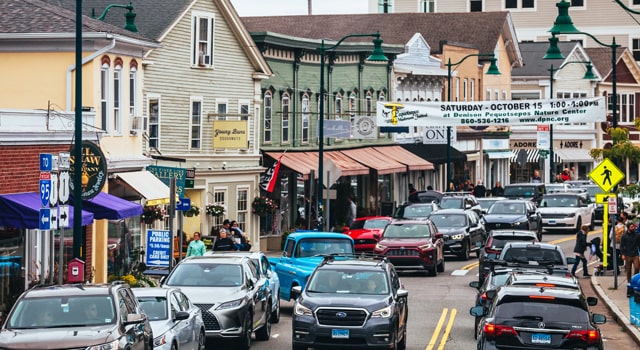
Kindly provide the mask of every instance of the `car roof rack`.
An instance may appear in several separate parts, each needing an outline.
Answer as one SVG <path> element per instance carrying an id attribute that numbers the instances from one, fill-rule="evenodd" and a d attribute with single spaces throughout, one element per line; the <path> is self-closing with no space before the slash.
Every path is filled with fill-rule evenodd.
<path id="1" fill-rule="evenodd" d="M 446 196 L 459 196 L 472 195 L 472 192 L 470 191 L 454 191 L 450 192 L 444 192 L 443 195 Z"/>
<path id="2" fill-rule="evenodd" d="M 496 270 L 496 265 L 499 268 L 513 268 L 525 270 L 533 270 L 535 271 L 546 270 L 548 274 L 552 274 L 554 271 L 555 265 L 553 262 L 544 260 L 536 261 L 537 265 L 532 265 L 527 263 L 521 262 L 510 262 L 503 260 L 489 259 L 485 261 L 489 266 L 492 272 Z"/>

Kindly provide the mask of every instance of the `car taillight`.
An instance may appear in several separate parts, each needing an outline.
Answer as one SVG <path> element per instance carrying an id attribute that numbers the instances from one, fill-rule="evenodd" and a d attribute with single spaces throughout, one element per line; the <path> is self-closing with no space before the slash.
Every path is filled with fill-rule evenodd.
<path id="1" fill-rule="evenodd" d="M 488 254 L 495 254 L 497 255 L 501 253 L 499 252 L 501 251 L 492 249 L 486 248 L 485 247 L 485 252 Z"/>
<path id="2" fill-rule="evenodd" d="M 589 345 L 597 344 L 600 340 L 600 333 L 596 330 L 571 330 L 565 337 L 565 339 L 579 339 L 585 342 Z"/>
<path id="3" fill-rule="evenodd" d="M 485 323 L 483 328 L 483 332 L 487 338 L 492 338 L 500 336 L 509 334 L 518 336 L 516 330 L 511 326 L 498 325 L 491 323 Z"/>
<path id="4" fill-rule="evenodd" d="M 482 293 L 480 297 L 480 298 L 482 301 L 486 301 L 488 298 L 486 293 Z"/>

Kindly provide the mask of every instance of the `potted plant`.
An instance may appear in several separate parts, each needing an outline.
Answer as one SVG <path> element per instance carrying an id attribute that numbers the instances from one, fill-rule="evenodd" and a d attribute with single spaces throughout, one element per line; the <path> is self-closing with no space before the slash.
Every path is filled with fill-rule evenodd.
<path id="1" fill-rule="evenodd" d="M 188 217 L 199 216 L 200 212 L 201 211 L 199 207 L 194 205 L 191 205 L 190 209 L 186 211 L 185 212 L 184 214 Z"/>
<path id="2" fill-rule="evenodd" d="M 141 216 L 141 221 L 145 223 L 146 224 L 153 224 L 154 221 L 163 219 L 165 214 L 164 215 L 164 211 L 161 207 L 157 206 L 144 206 L 143 208 L 143 212 Z"/>
<path id="3" fill-rule="evenodd" d="M 275 212 L 278 208 L 275 202 L 271 199 L 264 196 L 258 196 L 253 199 L 252 205 L 252 212 L 260 216 L 263 216 L 267 214 L 271 214 Z"/>
<path id="4" fill-rule="evenodd" d="M 205 209 L 207 214 L 212 216 L 215 217 L 219 217 L 223 215 L 224 215 L 225 209 L 222 205 L 216 204 L 208 204 Z"/>

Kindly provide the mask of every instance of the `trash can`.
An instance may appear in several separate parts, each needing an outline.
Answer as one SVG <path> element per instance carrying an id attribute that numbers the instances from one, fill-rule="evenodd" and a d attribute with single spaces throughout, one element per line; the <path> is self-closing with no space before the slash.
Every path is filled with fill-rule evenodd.
<path id="1" fill-rule="evenodd" d="M 633 296 L 629 297 L 630 319 L 632 325 L 640 326 L 640 272 L 632 277 L 630 282 L 628 286 L 629 289 L 633 289 Z"/>

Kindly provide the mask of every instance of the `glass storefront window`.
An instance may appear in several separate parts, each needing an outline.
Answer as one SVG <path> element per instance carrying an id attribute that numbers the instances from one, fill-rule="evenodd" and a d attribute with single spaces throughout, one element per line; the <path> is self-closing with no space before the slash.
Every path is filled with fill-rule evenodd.
<path id="1" fill-rule="evenodd" d="M 19 229 L 0 227 L 0 321 L 3 322 L 5 316 L 13 305 L 18 296 L 24 291 L 24 244 L 25 246 L 23 231 Z"/>
<path id="2" fill-rule="evenodd" d="M 107 267 L 108 275 L 121 276 L 127 274 L 133 270 L 141 258 L 141 254 L 143 250 L 141 246 L 141 226 L 139 217 L 133 217 L 121 220 L 110 220 L 108 224 L 108 260 Z"/>

